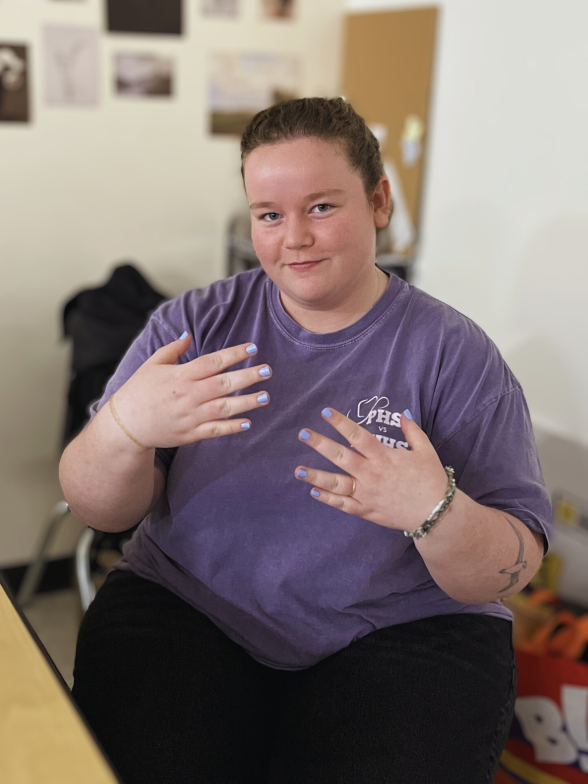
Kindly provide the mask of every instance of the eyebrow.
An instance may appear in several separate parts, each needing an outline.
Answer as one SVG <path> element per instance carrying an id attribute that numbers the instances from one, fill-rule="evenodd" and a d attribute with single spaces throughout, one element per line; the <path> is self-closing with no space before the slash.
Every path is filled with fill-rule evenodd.
<path id="1" fill-rule="evenodd" d="M 309 201 L 313 201 L 322 197 L 335 195 L 344 193 L 343 189 L 335 189 L 328 189 L 318 192 L 312 193 L 307 195 L 306 200 Z M 273 206 L 275 202 L 256 202 L 249 205 L 251 210 L 262 208 L 268 208 Z"/>

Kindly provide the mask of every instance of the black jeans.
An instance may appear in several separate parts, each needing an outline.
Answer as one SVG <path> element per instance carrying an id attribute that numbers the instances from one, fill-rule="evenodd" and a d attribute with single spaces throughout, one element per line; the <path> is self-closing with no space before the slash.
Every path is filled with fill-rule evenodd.
<path id="1" fill-rule="evenodd" d="M 258 663 L 207 618 L 167 590 L 130 572 L 112 571 L 90 607 L 80 629 L 75 663 L 73 696 L 125 784 L 490 784 L 513 717 L 516 678 L 509 620 L 471 614 L 434 617 L 377 630 L 304 671 L 279 671 Z"/>

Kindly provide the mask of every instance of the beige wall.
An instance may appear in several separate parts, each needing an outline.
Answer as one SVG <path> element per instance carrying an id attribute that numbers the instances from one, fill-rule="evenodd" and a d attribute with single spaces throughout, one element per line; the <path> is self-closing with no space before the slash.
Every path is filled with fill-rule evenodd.
<path id="1" fill-rule="evenodd" d="M 0 409 L 0 567 L 28 561 L 47 513 L 61 496 L 55 476 L 69 366 L 68 348 L 60 343 L 60 314 L 63 303 L 78 289 L 103 282 L 114 261 L 134 258 L 154 284 L 172 295 L 224 276 L 224 231 L 230 214 L 243 205 L 239 168 L 238 140 L 207 135 L 205 103 L 208 53 L 220 51 L 265 51 L 301 54 L 304 94 L 336 95 L 339 85 L 343 0 L 300 0 L 296 22 L 259 20 L 260 0 L 241 0 L 242 14 L 236 21 L 200 17 L 198 0 L 185 0 L 186 34 L 182 37 L 100 35 L 101 97 L 97 108 L 66 108 L 45 106 L 41 30 L 46 22 L 102 27 L 102 0 L 63 4 L 46 0 L 0 0 L 0 41 L 28 44 L 32 65 L 32 123 L 28 125 L 0 123 Z M 175 57 L 177 96 L 172 100 L 133 100 L 114 97 L 110 84 L 113 51 L 157 51 Z M 55 556 L 68 553 L 81 528 L 70 520 L 52 551 Z"/>

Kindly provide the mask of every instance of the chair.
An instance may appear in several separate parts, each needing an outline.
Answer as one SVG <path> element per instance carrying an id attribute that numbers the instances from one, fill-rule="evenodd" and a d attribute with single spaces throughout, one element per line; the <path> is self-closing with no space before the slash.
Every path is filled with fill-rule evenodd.
<path id="1" fill-rule="evenodd" d="M 227 276 L 229 277 L 239 272 L 252 269 L 259 266 L 259 261 L 256 255 L 251 238 L 251 220 L 249 214 L 237 214 L 231 220 L 229 224 L 227 236 Z"/>
<path id="2" fill-rule="evenodd" d="M 108 281 L 102 286 L 81 291 L 66 303 L 63 312 L 63 336 L 72 340 L 72 363 L 63 436 L 64 447 L 82 430 L 88 420 L 88 406 L 101 397 L 106 384 L 134 339 L 144 326 L 150 314 L 166 297 L 154 289 L 131 263 L 116 266 Z M 75 571 L 82 609 L 86 610 L 96 593 L 91 572 L 99 568 L 98 554 L 102 547 L 119 550 L 135 529 L 116 534 L 101 532 L 87 527 L 77 543 L 75 557 Z M 70 511 L 66 500 L 60 500 L 52 510 L 45 524 L 37 551 L 20 584 L 16 598 L 22 608 L 34 597 L 44 573 L 49 546 L 59 526 Z"/>

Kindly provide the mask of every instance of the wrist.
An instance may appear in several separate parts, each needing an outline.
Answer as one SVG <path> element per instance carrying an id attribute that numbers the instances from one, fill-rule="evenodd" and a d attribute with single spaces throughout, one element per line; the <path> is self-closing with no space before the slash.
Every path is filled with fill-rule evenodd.
<path id="1" fill-rule="evenodd" d="M 454 469 L 450 466 L 443 467 L 447 478 L 447 486 L 444 495 L 432 510 L 425 520 L 415 529 L 411 531 L 405 530 L 403 532 L 405 536 L 417 541 L 423 539 L 439 522 L 447 512 L 454 498 L 456 491 L 456 486 L 454 478 Z"/>
<path id="2" fill-rule="evenodd" d="M 111 395 L 108 401 L 108 407 L 111 414 L 116 423 L 129 440 L 131 441 L 144 452 L 149 451 L 149 447 L 145 445 L 140 441 L 131 433 L 122 420 L 114 404 L 114 395 Z"/>
<path id="3" fill-rule="evenodd" d="M 118 455 L 129 460 L 142 462 L 142 458 L 146 455 L 153 452 L 155 448 L 150 448 L 130 438 L 117 421 L 112 412 L 110 399 L 102 407 L 90 424 L 95 432 L 95 436 L 103 444 L 103 449 L 112 454 L 114 451 Z M 115 410 L 120 420 L 124 423 L 124 412 L 121 418 L 115 399 L 114 404 Z"/>

